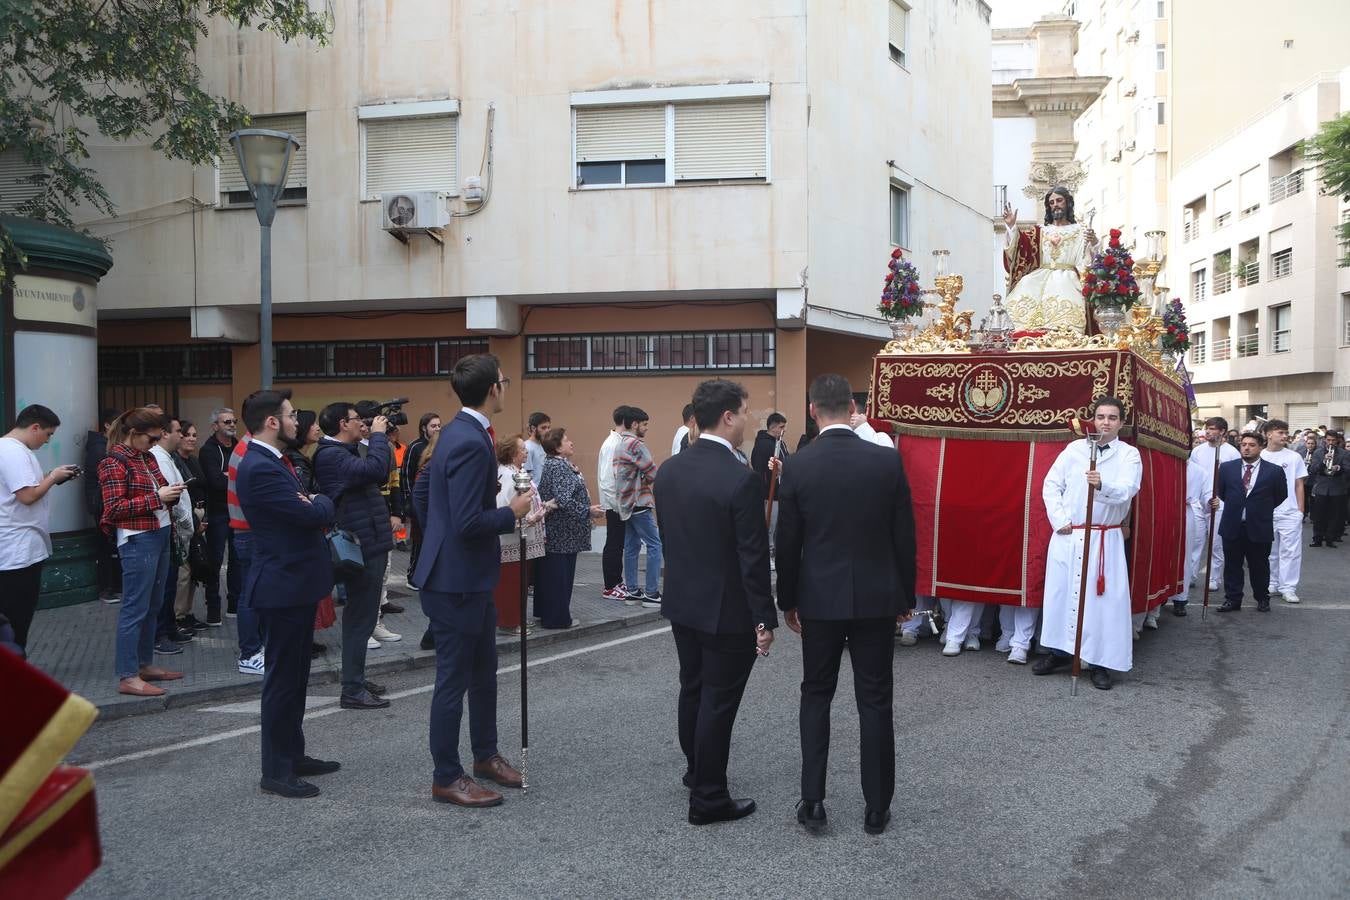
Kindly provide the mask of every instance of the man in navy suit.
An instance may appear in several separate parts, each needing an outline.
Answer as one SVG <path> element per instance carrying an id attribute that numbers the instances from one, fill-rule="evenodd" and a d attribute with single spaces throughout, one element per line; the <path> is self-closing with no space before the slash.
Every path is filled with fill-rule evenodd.
<path id="1" fill-rule="evenodd" d="M 443 429 L 429 465 L 414 487 L 414 504 L 423 528 L 423 542 L 414 577 L 433 634 L 437 658 L 437 677 L 431 705 L 430 742 L 434 766 L 432 794 L 435 800 L 474 808 L 499 805 L 503 795 L 476 782 L 463 769 L 458 750 L 464 695 L 469 697 L 469 727 L 475 774 L 507 787 L 521 788 L 523 778 L 498 752 L 496 720 L 496 612 L 492 594 L 500 575 L 499 535 L 509 533 L 530 508 L 533 490 L 514 498 L 509 507 L 497 508 L 497 466 L 490 415 L 501 412 L 506 380 L 494 355 L 482 354 L 462 358 L 451 373 L 451 385 L 464 407 Z"/>
<path id="2" fill-rule="evenodd" d="M 333 576 L 331 557 L 323 529 L 334 521 L 334 504 L 323 495 L 306 495 L 283 449 L 296 437 L 297 415 L 291 404 L 289 390 L 258 391 L 243 406 L 243 420 L 253 437 L 237 469 L 237 493 L 255 540 L 253 561 L 248 570 L 244 591 L 258 615 L 267 663 L 261 700 L 261 788 L 265 792 L 295 799 L 319 795 L 319 788 L 299 777 L 333 773 L 341 764 L 307 757 L 302 727 L 312 652 L 315 614 L 318 602 L 332 590 Z"/>
<path id="3" fill-rule="evenodd" d="M 1230 612 L 1240 609 L 1243 595 L 1243 561 L 1247 565 L 1258 610 L 1269 612 L 1269 557 L 1274 538 L 1274 510 L 1287 498 L 1288 490 L 1283 470 L 1279 466 L 1262 460 L 1260 454 L 1265 444 L 1265 437 L 1252 431 L 1242 434 L 1239 443 L 1240 458 L 1220 465 L 1216 496 L 1210 500 L 1211 508 L 1223 510 L 1219 528 L 1225 554 L 1224 573 L 1225 601 L 1218 612 Z"/>

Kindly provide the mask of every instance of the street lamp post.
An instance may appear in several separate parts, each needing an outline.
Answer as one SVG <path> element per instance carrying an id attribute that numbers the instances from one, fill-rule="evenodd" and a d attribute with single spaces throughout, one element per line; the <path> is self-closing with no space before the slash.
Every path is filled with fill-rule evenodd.
<path id="1" fill-rule="evenodd" d="M 232 132 L 228 137 L 253 200 L 261 231 L 260 288 L 261 388 L 265 390 L 272 388 L 273 364 L 271 292 L 271 228 L 278 202 L 284 189 L 290 161 L 300 145 L 294 136 L 285 132 L 263 129 L 243 129 Z"/>

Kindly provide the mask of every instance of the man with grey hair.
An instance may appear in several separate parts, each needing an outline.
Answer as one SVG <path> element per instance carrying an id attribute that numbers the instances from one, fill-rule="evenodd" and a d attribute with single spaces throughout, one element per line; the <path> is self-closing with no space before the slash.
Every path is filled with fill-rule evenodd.
<path id="1" fill-rule="evenodd" d="M 211 413 L 211 436 L 200 446 L 199 459 L 207 487 L 207 545 L 209 550 L 211 571 L 204 586 L 207 612 L 207 626 L 221 626 L 220 570 L 228 555 L 227 586 L 227 612 L 232 618 L 235 614 L 240 588 L 240 568 L 231 531 L 228 503 L 229 462 L 236 441 L 237 417 L 230 407 L 219 407 Z"/>

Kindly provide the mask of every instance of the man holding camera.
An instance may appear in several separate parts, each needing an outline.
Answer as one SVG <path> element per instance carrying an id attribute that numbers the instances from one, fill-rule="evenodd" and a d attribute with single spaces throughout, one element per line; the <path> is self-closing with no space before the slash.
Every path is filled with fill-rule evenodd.
<path id="1" fill-rule="evenodd" d="M 314 455 L 315 471 L 320 485 L 336 506 L 338 527 L 350 531 L 359 539 L 364 560 L 363 574 L 347 583 L 347 598 L 342 617 L 342 684 L 340 706 L 350 709 L 378 709 L 390 706 L 381 686 L 365 680 L 366 645 L 377 623 L 384 574 L 393 545 L 393 523 L 380 487 L 389 479 L 391 455 L 386 433 L 390 421 L 382 414 L 369 419 L 369 446 L 365 457 L 358 452 L 365 425 L 353 404 L 333 403 L 323 408 L 317 419 L 324 436 Z"/>

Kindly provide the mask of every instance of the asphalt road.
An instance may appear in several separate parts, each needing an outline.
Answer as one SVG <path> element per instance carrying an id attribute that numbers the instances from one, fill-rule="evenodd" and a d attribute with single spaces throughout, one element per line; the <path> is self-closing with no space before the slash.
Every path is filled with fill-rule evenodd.
<path id="1" fill-rule="evenodd" d="M 756 664 L 735 734 L 730 772 L 733 795 L 755 797 L 760 811 L 742 822 L 699 828 L 688 825 L 674 720 L 676 669 L 673 642 L 664 628 L 605 636 L 531 656 L 531 790 L 494 809 L 474 812 L 431 802 L 426 730 L 432 672 L 415 670 L 389 679 L 395 705 L 376 713 L 336 710 L 336 687 L 322 689 L 306 728 L 311 753 L 343 761 L 342 772 L 316 779 L 323 796 L 296 802 L 260 794 L 255 705 L 213 711 L 194 706 L 95 726 L 71 760 L 94 765 L 106 860 L 77 896 L 233 898 L 415 896 L 567 897 L 769 896 L 1344 898 L 1350 879 L 1350 593 L 1341 577 L 1348 548 L 1312 558 L 1298 607 L 1174 619 L 1136 644 L 1135 668 L 1109 694 L 1094 690 L 1085 677 L 1072 698 L 1067 676 L 1034 677 L 990 649 L 946 660 L 932 641 L 896 650 L 897 724 L 901 774 L 890 830 L 878 838 L 863 834 L 855 713 L 847 674 L 836 697 L 826 833 L 809 837 L 795 822 L 799 764 L 796 717 L 800 656 L 796 637 L 783 629 L 770 657 Z M 518 760 L 518 673 L 500 677 L 501 749 Z"/>

